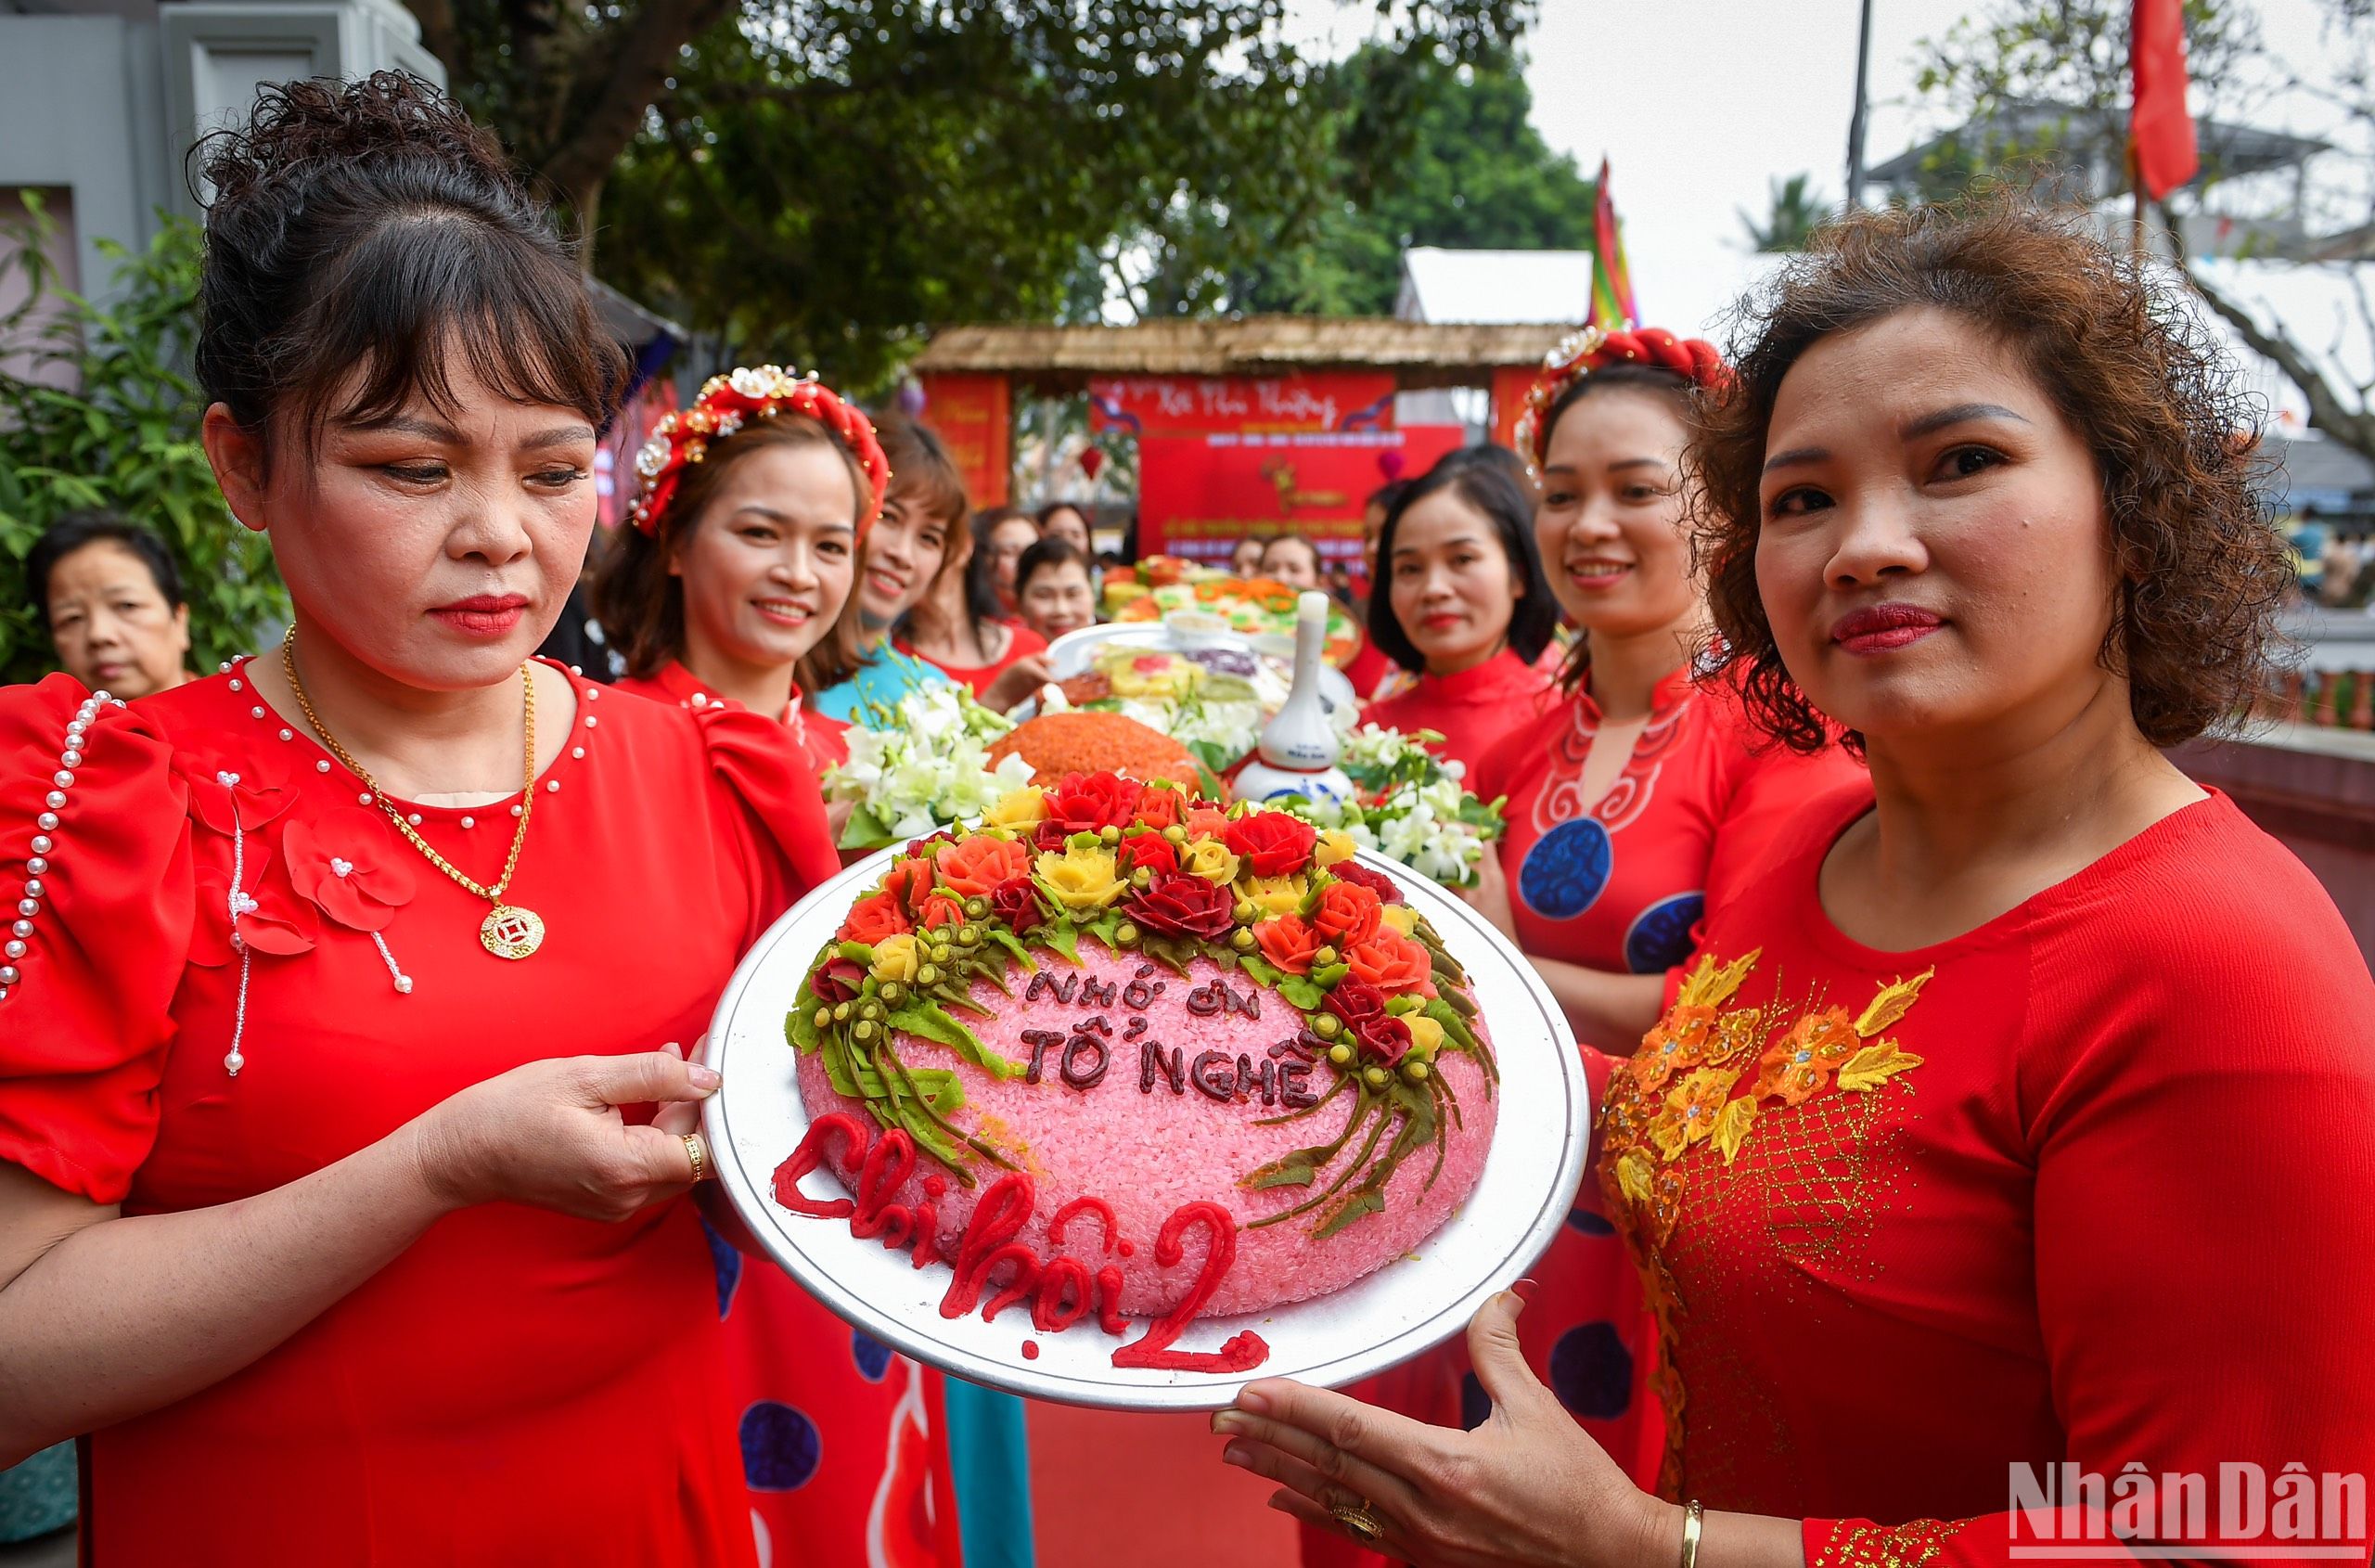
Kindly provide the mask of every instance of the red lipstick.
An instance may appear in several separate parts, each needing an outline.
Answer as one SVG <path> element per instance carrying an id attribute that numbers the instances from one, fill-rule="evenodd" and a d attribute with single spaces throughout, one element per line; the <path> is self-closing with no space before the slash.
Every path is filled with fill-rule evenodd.
<path id="1" fill-rule="evenodd" d="M 1906 604 L 1887 604 L 1855 610 L 1834 623 L 1829 639 L 1844 650 L 1858 655 L 1875 654 L 1905 648 L 1924 638 L 1945 624 L 1943 618 L 1932 611 Z"/>
<path id="2" fill-rule="evenodd" d="M 449 628 L 472 637 L 497 638 L 508 635 L 519 623 L 530 600 L 524 596 L 480 594 L 430 609 L 429 613 Z"/>

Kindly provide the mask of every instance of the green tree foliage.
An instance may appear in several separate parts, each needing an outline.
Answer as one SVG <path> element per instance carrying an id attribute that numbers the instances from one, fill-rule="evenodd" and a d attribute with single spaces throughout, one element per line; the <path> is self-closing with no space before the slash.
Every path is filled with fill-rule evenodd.
<path id="1" fill-rule="evenodd" d="M 1829 206 L 1812 192 L 1809 174 L 1799 174 L 1786 180 L 1769 182 L 1770 211 L 1763 225 L 1743 209 L 1739 212 L 1754 251 L 1771 253 L 1804 251 L 1815 230 L 1829 216 Z"/>
<path id="2" fill-rule="evenodd" d="M 556 6 L 547 0 L 409 0 L 457 92 L 587 220 L 604 276 L 726 345 L 722 357 L 774 356 L 815 366 L 858 388 L 878 387 L 928 323 L 1056 315 L 1072 297 L 1083 256 L 1189 208 L 1226 211 L 1254 220 L 1307 199 L 1330 144 L 1313 133 L 1316 86 L 1327 73 L 1284 40 L 1285 0 L 628 0 L 613 6 Z M 1464 58 L 1508 48 L 1531 13 L 1531 0 L 1364 0 L 1391 45 Z"/>
<path id="3" fill-rule="evenodd" d="M 87 508 L 108 507 L 162 533 L 182 568 L 191 612 L 192 658 L 200 669 L 253 646 L 260 627 L 285 610 L 285 598 L 264 538 L 239 526 L 227 511 L 198 438 L 202 404 L 187 374 L 201 239 L 196 225 L 172 219 L 144 252 L 99 242 L 117 265 L 117 301 L 103 308 L 58 288 L 44 257 L 48 222 L 30 191 L 31 225 L 0 234 L 0 271 L 17 270 L 28 294 L 0 323 L 0 684 L 34 679 L 51 668 L 51 649 L 23 578 L 24 559 L 42 530 L 63 514 Z"/>
<path id="4" fill-rule="evenodd" d="M 1316 74 L 1309 92 L 1311 148 L 1284 198 L 1250 213 L 1214 202 L 1176 209 L 1144 233 L 1109 247 L 1107 273 L 1124 275 L 1142 315 L 1191 313 L 1213 309 L 1346 315 L 1388 315 L 1399 293 L 1402 251 L 1411 246 L 1572 250 L 1591 246 L 1595 188 L 1568 156 L 1552 152 L 1531 123 L 1532 97 L 1514 53 L 1497 50 L 1463 62 L 1438 49 L 1370 46 Z M 1126 278 L 1128 263 L 1141 253 L 1153 258 L 1143 278 Z"/>

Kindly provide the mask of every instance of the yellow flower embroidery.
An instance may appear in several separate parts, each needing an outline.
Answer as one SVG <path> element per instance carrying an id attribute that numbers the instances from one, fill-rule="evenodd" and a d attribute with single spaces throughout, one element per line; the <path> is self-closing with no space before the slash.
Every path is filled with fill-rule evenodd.
<path id="1" fill-rule="evenodd" d="M 1710 1138 L 1739 1074 L 1718 1069 L 1703 1068 L 1694 1072 L 1675 1085 L 1667 1095 L 1663 1110 L 1650 1124 L 1650 1136 L 1664 1161 L 1677 1160 L 1690 1145 Z"/>
<path id="2" fill-rule="evenodd" d="M 1714 1007 L 1678 1002 L 1647 1035 L 1632 1060 L 1632 1073 L 1640 1089 L 1650 1094 L 1662 1089 L 1676 1074 L 1700 1066 L 1706 1060 L 1708 1042 L 1717 1016 Z"/>
<path id="3" fill-rule="evenodd" d="M 1829 1084 L 1833 1074 L 1856 1052 L 1862 1043 L 1850 1025 L 1845 1009 L 1834 1007 L 1800 1018 L 1786 1035 L 1766 1047 L 1760 1060 L 1760 1070 L 1753 1092 L 1759 1099 L 1777 1098 L 1791 1105 L 1801 1104 Z"/>

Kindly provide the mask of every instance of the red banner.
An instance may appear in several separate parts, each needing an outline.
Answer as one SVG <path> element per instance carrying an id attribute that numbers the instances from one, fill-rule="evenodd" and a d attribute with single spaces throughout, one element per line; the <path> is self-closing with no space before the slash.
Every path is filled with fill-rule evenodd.
<path id="1" fill-rule="evenodd" d="M 1539 372 L 1536 366 L 1501 366 L 1494 369 L 1491 386 L 1492 410 L 1492 441 L 1496 444 L 1515 449 L 1515 425 L 1524 407 L 1526 395 Z"/>
<path id="2" fill-rule="evenodd" d="M 975 509 L 1008 504 L 1010 492 L 1011 445 L 1009 382 L 1004 375 L 944 373 L 924 375 L 920 380 L 925 401 L 922 420 L 942 438 L 962 476 L 969 502 Z"/>
<path id="3" fill-rule="evenodd" d="M 1281 378 L 1138 377 L 1091 380 L 1091 427 L 1099 431 L 1120 430 L 1142 436 L 1380 431 L 1393 429 L 1394 376 L 1382 372 L 1318 372 Z"/>
<path id="4" fill-rule="evenodd" d="M 1313 540 L 1326 563 L 1342 562 L 1356 577 L 1362 573 L 1362 517 L 1366 500 L 1392 476 L 1416 478 L 1466 440 L 1462 426 L 1420 426 L 1371 433 L 1144 438 L 1139 444 L 1139 548 L 1141 555 L 1163 553 L 1224 563 L 1240 538 L 1294 533 Z"/>

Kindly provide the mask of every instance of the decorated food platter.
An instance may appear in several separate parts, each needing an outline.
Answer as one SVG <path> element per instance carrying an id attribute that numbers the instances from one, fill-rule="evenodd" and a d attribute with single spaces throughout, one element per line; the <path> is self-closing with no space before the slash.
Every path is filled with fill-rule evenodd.
<path id="1" fill-rule="evenodd" d="M 1254 943 L 1246 900 L 1200 941 L 1137 926 L 1174 887 L 1196 903 L 1185 869 L 1121 880 L 1139 891 L 1079 925 L 1078 962 L 1009 940 L 989 898 L 956 898 L 924 870 L 912 909 L 950 899 L 946 920 L 902 922 L 898 891 L 923 862 L 893 848 L 849 868 L 790 910 L 746 956 L 719 1001 L 709 1045 L 725 1082 L 703 1112 L 723 1189 L 761 1244 L 813 1295 L 869 1336 L 956 1376 L 1034 1398 L 1131 1409 L 1216 1409 L 1251 1378 L 1282 1376 L 1335 1387 L 1380 1371 L 1457 1334 L 1485 1298 L 1522 1276 L 1568 1216 L 1588 1144 L 1589 1107 L 1581 1060 L 1558 1005 L 1518 953 L 1461 901 L 1402 867 L 1363 852 L 1354 866 L 1305 860 L 1309 875 L 1235 884 L 1308 880 L 1304 914 L 1327 893 L 1381 888 L 1393 915 L 1352 967 L 1405 995 L 1363 1017 L 1343 997 L 1380 995 L 1321 947 L 1318 970 L 1274 951 L 1277 921 Z M 1044 836 L 1037 876 L 1070 893 L 1075 860 L 1113 870 L 1115 838 Z M 853 944 L 861 915 L 888 895 L 900 933 Z M 1033 850 L 986 832 L 949 866 Z M 1293 1149 L 1238 1180 L 1247 1148 L 1274 1150 L 1334 1133 L 1333 1147 Z M 936 958 L 953 1016 L 925 1006 Z M 1381 1058 L 1351 1052 L 1381 1028 L 1397 1045 Z M 1053 918 L 1033 937 L 1072 945 L 1072 928 Z M 1416 974 L 1380 974 L 1398 953 L 1416 957 Z M 961 1054 L 972 1097 L 946 1088 Z"/>

